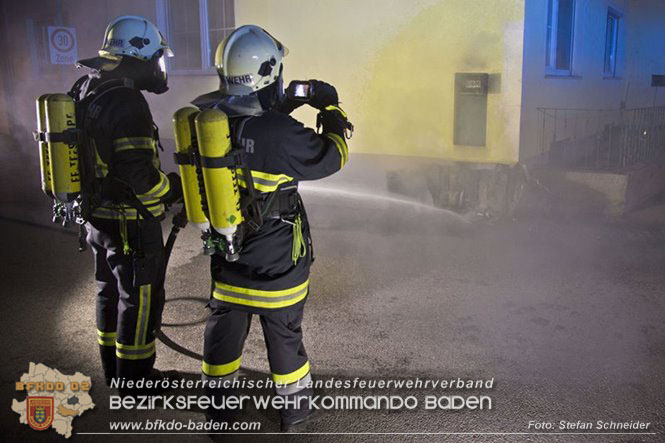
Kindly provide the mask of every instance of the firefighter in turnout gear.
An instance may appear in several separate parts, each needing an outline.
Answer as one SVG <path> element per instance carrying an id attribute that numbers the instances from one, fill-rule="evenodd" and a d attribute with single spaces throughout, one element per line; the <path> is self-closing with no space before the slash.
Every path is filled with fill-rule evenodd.
<path id="1" fill-rule="evenodd" d="M 284 91 L 282 76 L 282 61 L 288 49 L 259 26 L 247 25 L 235 29 L 216 49 L 215 62 L 220 78 L 220 90 L 195 99 L 193 103 L 200 109 L 219 109 L 228 116 L 232 142 L 243 153 L 245 168 L 236 170 L 241 199 L 251 193 L 255 194 L 261 216 L 260 227 L 245 224 L 237 257 L 218 251 L 210 258 L 213 287 L 209 304 L 210 312 L 205 329 L 202 371 L 204 379 L 234 380 L 241 366 L 243 346 L 249 330 L 252 314 L 259 315 L 266 343 L 269 363 L 277 394 L 292 399 L 311 397 L 311 365 L 303 344 L 302 322 L 304 305 L 310 292 L 309 270 L 314 258 L 308 221 L 298 189 L 299 181 L 320 179 L 339 171 L 349 159 L 345 133 L 352 127 L 338 104 L 337 92 L 330 84 L 315 80 L 294 82 Z M 296 407 L 285 407 L 280 411 L 283 430 L 288 430 L 307 419 L 311 412 L 305 400 Z M 303 103 L 319 109 L 318 122 L 322 128 L 319 134 L 288 115 Z"/>
<path id="2" fill-rule="evenodd" d="M 160 170 L 158 151 L 160 146 L 156 127 L 142 90 L 159 94 L 168 90 L 164 61 L 172 53 L 156 26 L 141 16 L 122 16 L 112 21 L 107 28 L 103 44 L 98 57 L 79 61 L 78 65 L 90 69 L 90 74 L 76 82 L 70 94 L 77 104 L 77 117 L 84 139 L 83 147 L 91 154 L 94 173 L 89 185 L 95 188 L 86 216 L 87 240 L 93 252 L 95 263 L 95 278 L 98 286 L 96 314 L 97 332 L 102 364 L 107 383 L 114 377 L 133 379 L 159 376 L 153 368 L 155 357 L 155 330 L 161 320 L 164 297 L 164 249 L 160 222 L 164 217 L 165 205 L 177 201 L 181 196 L 180 179 L 174 174 L 168 176 Z"/>

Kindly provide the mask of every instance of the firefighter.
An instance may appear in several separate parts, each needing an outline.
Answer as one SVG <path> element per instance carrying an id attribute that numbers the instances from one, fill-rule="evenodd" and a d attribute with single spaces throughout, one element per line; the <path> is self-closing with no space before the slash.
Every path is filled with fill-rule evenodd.
<path id="1" fill-rule="evenodd" d="M 92 152 L 98 196 L 93 198 L 87 219 L 87 241 L 93 252 L 95 263 L 95 277 L 98 288 L 96 306 L 97 333 L 102 365 L 107 384 L 115 377 L 128 379 L 155 378 L 161 374 L 153 368 L 155 357 L 155 328 L 160 322 L 164 298 L 164 249 L 160 222 L 164 217 L 165 205 L 179 200 L 182 192 L 179 177 L 161 172 L 158 151 L 161 147 L 149 107 L 141 91 L 162 94 L 168 89 L 164 61 L 172 52 L 156 26 L 146 19 L 138 16 L 123 16 L 115 19 L 107 27 L 99 57 L 79 61 L 78 65 L 89 69 L 90 73 L 77 81 L 70 93 L 77 104 L 77 120 L 81 125 L 86 148 Z"/>
<path id="2" fill-rule="evenodd" d="M 303 311 L 310 289 L 309 273 L 313 258 L 309 224 L 298 190 L 298 181 L 321 179 L 340 170 L 349 159 L 344 129 L 348 126 L 346 115 L 339 107 L 336 89 L 325 82 L 312 80 L 303 85 L 307 90 L 300 101 L 285 97 L 282 76 L 282 60 L 288 49 L 259 26 L 247 25 L 236 29 L 217 47 L 215 63 L 220 79 L 220 91 L 197 98 L 193 103 L 203 109 L 214 107 L 224 111 L 230 119 L 231 136 L 242 149 L 264 214 L 263 224 L 257 231 L 246 228 L 239 255 L 230 259 L 219 251 L 210 258 L 213 284 L 204 338 L 204 357 L 202 371 L 204 380 L 229 381 L 236 378 L 241 364 L 243 347 L 253 314 L 259 315 L 266 343 L 269 363 L 277 394 L 292 400 L 311 397 L 311 365 L 303 344 Z M 307 401 L 300 401 L 298 407 L 286 407 L 280 410 L 282 431 L 288 431 L 309 418 L 311 412 Z M 323 127 L 320 134 L 287 115 L 305 102 L 319 111 L 318 118 Z M 238 179 L 241 195 L 246 195 L 249 181 L 241 172 Z M 293 93 L 294 83 L 286 91 Z"/>

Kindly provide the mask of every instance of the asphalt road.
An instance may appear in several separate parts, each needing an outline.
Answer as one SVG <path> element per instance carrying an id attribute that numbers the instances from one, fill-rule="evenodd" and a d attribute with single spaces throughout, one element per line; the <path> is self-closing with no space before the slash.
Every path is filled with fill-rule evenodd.
<path id="1" fill-rule="evenodd" d="M 493 389 L 321 389 L 321 395 L 415 395 L 422 404 L 413 410 L 327 411 L 305 431 L 359 433 L 345 436 L 322 435 L 299 436 L 307 440 L 383 441 L 387 440 L 518 441 L 661 441 L 665 428 L 665 274 L 665 231 L 662 226 L 552 220 L 545 217 L 528 217 L 514 221 L 468 223 L 467 219 L 416 203 L 385 199 L 370 192 L 360 195 L 334 188 L 306 188 L 303 193 L 313 230 L 316 258 L 312 271 L 312 288 L 305 312 L 305 342 L 317 379 L 471 379 L 494 380 Z M 51 430 L 40 434 L 18 423 L 18 416 L 10 410 L 11 398 L 23 398 L 13 387 L 30 362 L 41 362 L 65 373 L 82 372 L 93 377 L 92 396 L 98 407 L 73 420 L 74 432 L 108 432 L 110 420 L 179 419 L 202 420 L 200 411 L 109 411 L 107 390 L 100 376 L 94 319 L 94 286 L 90 253 L 78 254 L 74 236 L 58 232 L 1 220 L 3 327 L 1 383 L 0 434 L 11 439 L 37 441 L 62 439 Z M 208 260 L 202 256 L 196 230 L 188 226 L 177 241 L 168 275 L 165 331 L 178 342 L 200 352 L 209 286 Z M 518 435 L 536 431 L 527 427 L 531 420 L 542 422 L 615 420 L 651 422 L 648 430 L 661 435 Z M 243 357 L 243 372 L 251 379 L 264 379 L 269 373 L 260 325 L 255 318 Z M 424 410 L 424 395 L 473 395 L 492 397 L 492 410 Z M 157 368 L 176 369 L 189 379 L 198 379 L 199 363 L 159 344 Z M 262 422 L 261 432 L 278 432 L 277 412 L 249 409 L 244 417 Z M 381 433 L 488 433 L 472 435 L 375 435 Z M 76 434 L 72 441 L 95 441 L 117 437 Z M 151 436 L 151 440 L 179 441 L 183 436 Z M 190 435 L 187 440 L 208 440 L 206 436 Z M 145 440 L 145 436 L 129 435 L 122 438 Z M 233 440 L 247 440 L 251 437 L 232 436 Z"/>

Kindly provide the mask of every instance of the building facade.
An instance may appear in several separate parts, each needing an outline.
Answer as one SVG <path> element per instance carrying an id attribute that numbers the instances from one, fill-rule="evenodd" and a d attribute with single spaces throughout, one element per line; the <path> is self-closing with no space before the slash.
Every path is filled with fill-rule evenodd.
<path id="1" fill-rule="evenodd" d="M 43 92 L 67 90 L 81 73 L 71 64 L 53 63 L 52 28 L 74 29 L 77 58 L 94 56 L 101 43 L 106 24 L 117 15 L 140 14 L 154 21 L 165 34 L 177 56 L 169 61 L 170 92 L 159 96 L 147 95 L 166 146 L 172 143 L 170 123 L 172 112 L 198 95 L 215 89 L 218 83 L 212 59 L 216 45 L 236 26 L 252 22 L 266 28 L 290 49 L 284 72 L 286 80 L 320 78 L 337 86 L 344 106 L 358 127 L 351 148 L 352 152 L 399 160 L 385 162 L 442 165 L 427 186 L 450 180 L 448 165 L 468 165 L 472 168 L 489 169 L 500 166 L 548 164 L 552 149 L 567 159 L 571 152 L 601 152 L 589 142 L 613 135 L 626 110 L 665 106 L 665 93 L 653 86 L 656 76 L 665 74 L 665 55 L 659 44 L 665 36 L 665 3 L 659 0 L 345 0 L 326 1 L 290 0 L 100 0 L 93 3 L 83 0 L 21 1 L 0 0 L 2 16 L 1 45 L 6 62 L 0 69 L 0 133 L 8 133 L 25 142 L 34 127 L 34 98 Z M 314 110 L 300 109 L 295 116 L 312 123 Z M 37 153 L 33 145 L 23 145 L 27 153 Z"/>

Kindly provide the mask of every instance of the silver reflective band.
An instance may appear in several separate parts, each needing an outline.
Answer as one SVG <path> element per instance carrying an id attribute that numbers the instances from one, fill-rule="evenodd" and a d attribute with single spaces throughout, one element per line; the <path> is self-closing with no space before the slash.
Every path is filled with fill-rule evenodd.
<path id="1" fill-rule="evenodd" d="M 225 376 L 210 376 L 202 373 L 202 380 L 209 381 L 215 381 L 216 387 L 221 387 L 220 384 L 227 381 L 230 383 L 235 380 L 239 378 L 239 369 L 230 374 Z"/>
<path id="2" fill-rule="evenodd" d="M 294 394 L 306 388 L 310 385 L 312 380 L 311 377 L 311 373 L 308 373 L 306 376 L 296 382 L 290 384 L 285 386 L 276 386 L 276 394 L 284 396 Z"/>

